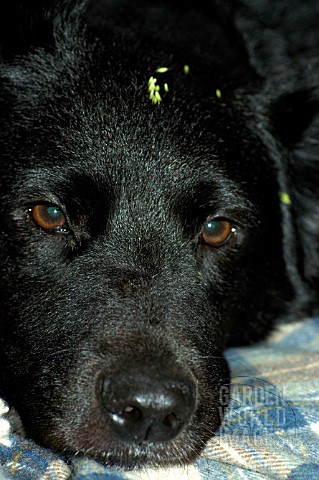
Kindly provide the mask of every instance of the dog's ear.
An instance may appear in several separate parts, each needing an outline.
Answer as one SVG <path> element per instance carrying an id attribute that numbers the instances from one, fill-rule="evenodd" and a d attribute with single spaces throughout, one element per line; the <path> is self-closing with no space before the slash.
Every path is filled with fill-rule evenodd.
<path id="1" fill-rule="evenodd" d="M 308 282 L 318 281 L 319 275 L 319 96 L 313 91 L 301 91 L 284 96 L 278 100 L 272 111 L 272 118 L 275 131 L 288 153 L 288 163 L 287 168 L 288 184 L 291 190 L 291 207 L 301 243 L 300 250 L 302 257 L 303 273 Z"/>
<path id="2" fill-rule="evenodd" d="M 286 209 L 286 221 L 290 221 L 296 241 L 294 251 L 297 261 L 296 266 L 301 277 L 307 286 L 318 296 L 319 282 L 319 90 L 313 89 L 303 90 L 281 96 L 271 107 L 270 117 L 275 135 L 283 147 L 283 156 L 285 165 L 280 166 L 284 179 L 281 188 L 288 191 L 281 192 L 281 199 L 284 204 L 282 209 Z M 288 237 L 290 228 L 286 228 L 286 236 L 285 240 L 287 244 L 292 243 Z"/>
<path id="3" fill-rule="evenodd" d="M 272 159 L 277 173 L 280 192 L 283 230 L 283 250 L 289 276 L 301 303 L 318 303 L 319 275 L 319 73 L 318 49 L 319 45 L 319 30 L 317 26 L 319 11 L 319 2 L 315 0 L 283 2 L 277 2 L 238 0 L 235 22 L 246 48 L 250 63 L 261 80 L 261 90 L 257 93 L 254 110 L 257 117 L 255 125 L 260 125 L 260 133 Z"/>
<path id="4" fill-rule="evenodd" d="M 87 2 L 86 0 L 12 0 L 2 2 L 0 8 L 0 53 L 2 57 L 11 56 L 17 54 L 23 54 L 33 47 L 41 47 L 48 50 L 54 48 L 55 44 L 61 36 L 65 37 L 69 32 L 67 27 L 76 25 L 77 21 Z"/>

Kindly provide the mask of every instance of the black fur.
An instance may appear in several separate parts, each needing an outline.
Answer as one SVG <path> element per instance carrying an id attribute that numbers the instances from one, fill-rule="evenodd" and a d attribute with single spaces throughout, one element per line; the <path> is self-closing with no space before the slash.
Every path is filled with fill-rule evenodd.
<path id="1" fill-rule="evenodd" d="M 229 383 L 229 372 L 222 353 L 226 346 L 262 339 L 280 316 L 296 317 L 312 313 L 318 304 L 319 242 L 319 175 L 318 2 L 283 1 L 199 2 L 127 0 L 73 1 L 28 1 L 28 8 L 14 0 L 1 7 L 1 259 L 1 352 L 0 393 L 19 411 L 27 434 L 44 445 L 68 453 L 87 454 L 106 464 L 128 468 L 189 462 L 198 454 L 220 424 L 223 414 L 222 386 Z M 38 227 L 31 211 L 38 204 L 57 205 L 66 217 L 66 225 L 56 232 Z M 208 219 L 226 219 L 235 230 L 221 247 L 210 247 L 203 240 L 203 229 Z M 154 75 L 161 87 L 162 102 L 154 105 L 148 97 L 148 79 Z M 158 398 L 163 394 L 168 403 L 173 395 L 174 411 L 165 411 L 168 434 L 154 417 L 165 408 Z M 131 405 L 139 415 L 151 411 L 149 423 L 131 422 Z M 115 416 L 125 422 L 125 433 L 113 421 Z M 291 205 L 280 200 L 283 193 L 290 196 Z M 166 73 L 156 73 L 157 67 L 169 67 Z"/>

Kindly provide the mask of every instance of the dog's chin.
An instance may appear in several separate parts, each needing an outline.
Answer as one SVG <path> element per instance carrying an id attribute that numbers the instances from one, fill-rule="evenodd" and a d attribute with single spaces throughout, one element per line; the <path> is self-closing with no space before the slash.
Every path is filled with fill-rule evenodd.
<path id="1" fill-rule="evenodd" d="M 127 470 L 134 470 L 148 467 L 153 468 L 179 466 L 193 462 L 205 447 L 206 443 L 214 434 L 220 425 L 223 413 L 216 407 L 211 408 L 210 415 L 203 419 L 204 412 L 198 411 L 190 424 L 173 439 L 165 442 L 154 442 L 146 440 L 138 442 L 125 442 L 111 434 L 107 427 L 97 422 L 87 423 L 77 427 L 66 426 L 65 428 L 47 430 L 44 437 L 40 436 L 39 441 L 44 445 L 53 450 L 61 452 L 70 457 L 74 456 L 89 457 L 108 467 Z"/>
<path id="2" fill-rule="evenodd" d="M 109 440 L 103 449 L 101 442 L 99 446 L 97 442 L 92 445 L 94 439 L 90 438 L 83 438 L 83 442 L 80 446 L 78 438 L 72 450 L 69 445 L 63 450 L 69 456 L 78 455 L 92 458 L 107 467 L 128 470 L 133 470 L 148 467 L 154 468 L 188 464 L 195 460 L 204 447 L 208 438 L 193 439 L 193 436 L 196 436 L 196 432 L 186 433 L 174 441 L 159 443 L 153 443 L 127 444 Z M 60 450 L 63 445 L 59 445 Z"/>

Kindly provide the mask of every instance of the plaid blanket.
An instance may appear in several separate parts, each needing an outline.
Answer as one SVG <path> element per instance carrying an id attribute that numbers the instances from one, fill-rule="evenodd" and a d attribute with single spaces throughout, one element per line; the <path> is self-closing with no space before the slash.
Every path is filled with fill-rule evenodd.
<path id="1" fill-rule="evenodd" d="M 257 345 L 232 349 L 226 352 L 233 374 L 232 400 L 225 420 L 218 434 L 212 439 L 199 459 L 192 465 L 186 467 L 125 473 L 107 469 L 90 459 L 63 458 L 35 444 L 12 433 L 9 423 L 4 416 L 8 408 L 0 399 L 0 479 L 35 480 L 103 480 L 146 479 L 150 480 L 207 479 L 229 480 L 234 479 L 271 479 L 312 480 L 319 479 L 319 317 L 301 323 L 280 327 L 270 339 Z"/>

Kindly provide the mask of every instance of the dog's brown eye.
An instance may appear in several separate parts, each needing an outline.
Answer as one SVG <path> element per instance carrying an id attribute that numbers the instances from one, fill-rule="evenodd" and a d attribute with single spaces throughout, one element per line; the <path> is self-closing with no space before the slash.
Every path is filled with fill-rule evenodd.
<path id="1" fill-rule="evenodd" d="M 60 229 L 65 226 L 66 222 L 66 218 L 58 206 L 52 205 L 38 204 L 33 207 L 31 211 L 32 216 L 35 222 L 42 228 L 46 230 L 55 230 Z"/>
<path id="2" fill-rule="evenodd" d="M 230 222 L 226 220 L 220 219 L 213 219 L 205 223 L 202 230 L 202 238 L 205 244 L 213 247 L 217 247 L 221 246 L 227 242 L 236 230 Z"/>

